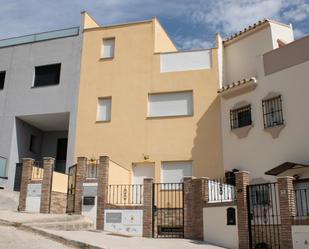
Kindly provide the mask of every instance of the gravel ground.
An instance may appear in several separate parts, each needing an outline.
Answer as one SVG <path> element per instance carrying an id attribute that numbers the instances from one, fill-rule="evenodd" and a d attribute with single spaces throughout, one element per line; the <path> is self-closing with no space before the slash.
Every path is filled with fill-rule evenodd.
<path id="1" fill-rule="evenodd" d="M 50 240 L 39 235 L 17 229 L 15 227 L 7 226 L 0 225 L 0 249 L 67 249 L 71 248 L 63 245 L 54 241 Z"/>

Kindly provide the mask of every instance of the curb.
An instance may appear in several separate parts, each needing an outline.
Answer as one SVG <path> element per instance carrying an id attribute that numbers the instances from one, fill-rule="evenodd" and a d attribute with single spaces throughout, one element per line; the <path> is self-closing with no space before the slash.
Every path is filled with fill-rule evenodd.
<path id="1" fill-rule="evenodd" d="M 24 225 L 21 223 L 17 222 L 13 222 L 1 219 L 0 218 L 0 223 L 1 225 L 12 226 L 18 229 L 25 231 L 32 232 L 32 233 L 40 235 L 44 237 L 60 243 L 64 245 L 77 248 L 88 249 L 107 249 L 105 248 L 91 245 L 91 244 L 86 243 L 69 239 L 66 238 L 61 236 L 49 233 L 47 231 L 36 228 L 30 226 Z"/>

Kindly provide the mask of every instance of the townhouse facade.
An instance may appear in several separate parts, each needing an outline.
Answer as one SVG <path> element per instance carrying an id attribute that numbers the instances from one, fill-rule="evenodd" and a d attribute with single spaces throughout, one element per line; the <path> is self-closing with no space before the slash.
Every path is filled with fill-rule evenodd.
<path id="1" fill-rule="evenodd" d="M 79 85 L 79 77 L 81 50 L 81 36 L 78 28 L 79 27 L 8 39 L 0 41 L 0 139 L 0 185 L 5 188 L 19 190 L 21 177 L 21 163 L 23 158 L 33 158 L 40 163 L 43 157 L 54 157 L 57 161 L 54 169 L 60 172 L 65 172 L 66 166 L 74 164 L 75 126 L 76 128 L 77 101 Z M 14 188 L 15 178 L 16 183 Z"/>

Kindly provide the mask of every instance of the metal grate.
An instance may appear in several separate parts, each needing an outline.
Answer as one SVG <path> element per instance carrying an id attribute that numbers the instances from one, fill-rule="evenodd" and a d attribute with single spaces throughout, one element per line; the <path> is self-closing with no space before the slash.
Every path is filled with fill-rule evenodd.
<path id="1" fill-rule="evenodd" d="M 244 127 L 252 124 L 251 111 L 251 105 L 249 105 L 236 109 L 230 111 L 230 119 L 231 129 L 234 129 Z"/>
<path id="2" fill-rule="evenodd" d="M 120 185 L 109 185 L 108 188 L 108 198 L 107 202 L 108 204 L 119 205 L 142 205 L 143 203 L 143 185 L 141 184 L 136 184 L 128 185 L 122 184 Z"/>
<path id="3" fill-rule="evenodd" d="M 211 180 L 205 179 L 203 182 L 203 189 L 208 188 L 208 195 L 207 197 L 205 192 L 204 197 L 204 199 L 210 203 L 231 202 L 236 200 L 236 194 L 235 190 L 236 190 L 235 186 L 230 184 L 227 184 L 225 179 L 217 179 Z"/>
<path id="4" fill-rule="evenodd" d="M 309 216 L 309 189 L 295 189 L 295 195 L 296 213 L 296 218 L 308 218 Z"/>
<path id="5" fill-rule="evenodd" d="M 282 100 L 281 95 L 270 99 L 264 100 L 262 101 L 263 113 L 264 128 L 275 127 L 273 126 L 283 125 L 284 123 L 282 107 Z"/>

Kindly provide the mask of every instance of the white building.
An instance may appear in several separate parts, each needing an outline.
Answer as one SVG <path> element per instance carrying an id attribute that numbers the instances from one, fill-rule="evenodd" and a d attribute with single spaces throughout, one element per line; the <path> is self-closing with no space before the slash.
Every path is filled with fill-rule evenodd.
<path id="1" fill-rule="evenodd" d="M 61 30 L 26 36 L 3 40 L 0 40 L 0 186 L 13 189 L 16 165 L 21 162 L 22 158 L 33 158 L 39 161 L 45 156 L 55 157 L 57 161 L 56 166 L 56 171 L 64 171 L 66 165 L 72 164 L 74 160 L 75 132 L 77 104 L 79 85 L 81 46 L 81 37 L 79 33 L 79 28 L 72 28 Z"/>
<path id="2" fill-rule="evenodd" d="M 306 168 L 309 163 L 309 117 L 308 112 L 309 100 L 307 96 L 309 89 L 308 79 L 309 65 L 309 36 L 294 41 L 292 27 L 270 20 L 264 20 L 224 41 L 218 36 L 217 40 L 221 56 L 221 89 L 217 90 L 221 97 L 222 109 L 222 121 L 223 155 L 225 169 L 230 172 L 234 169 L 250 171 L 252 183 L 272 181 L 276 175 L 290 175 L 305 179 L 308 175 Z"/>

